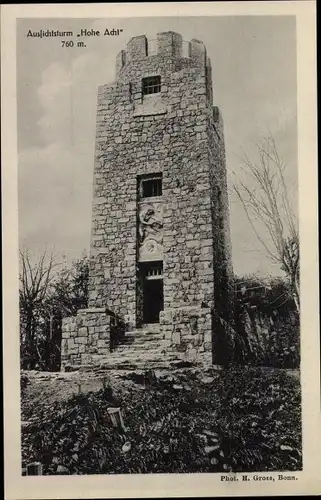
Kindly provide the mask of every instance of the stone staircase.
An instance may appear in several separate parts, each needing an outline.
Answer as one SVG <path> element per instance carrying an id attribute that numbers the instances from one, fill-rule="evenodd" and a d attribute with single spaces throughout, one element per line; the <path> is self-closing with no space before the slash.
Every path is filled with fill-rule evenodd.
<path id="1" fill-rule="evenodd" d="M 159 324 L 147 324 L 130 332 L 126 332 L 124 339 L 115 348 L 112 352 L 95 360 L 103 369 L 134 369 L 170 368 L 182 364 L 182 359 L 176 354 L 168 351 L 168 344 L 160 330 Z"/>

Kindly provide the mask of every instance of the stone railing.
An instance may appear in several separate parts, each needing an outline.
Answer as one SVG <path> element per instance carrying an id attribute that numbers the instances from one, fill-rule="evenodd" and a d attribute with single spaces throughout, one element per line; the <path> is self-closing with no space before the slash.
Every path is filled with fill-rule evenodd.
<path id="1" fill-rule="evenodd" d="M 62 324 L 61 370 L 66 370 L 67 366 L 85 365 L 97 362 L 104 356 L 109 354 L 121 340 L 124 333 L 125 326 L 121 319 L 112 312 L 105 308 L 89 308 L 78 311 L 76 316 L 64 318 Z"/>
<path id="2" fill-rule="evenodd" d="M 164 335 L 165 340 L 168 345 L 168 350 L 179 354 L 182 358 L 187 360 L 204 362 L 210 364 L 212 363 L 212 316 L 211 309 L 207 307 L 203 308 L 198 306 L 187 306 L 168 310 L 160 312 L 160 321 Z"/>

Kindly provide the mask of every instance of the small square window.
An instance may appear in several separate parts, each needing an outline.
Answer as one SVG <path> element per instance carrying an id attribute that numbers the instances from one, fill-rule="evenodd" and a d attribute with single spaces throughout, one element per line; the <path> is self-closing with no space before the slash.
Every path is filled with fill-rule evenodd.
<path id="1" fill-rule="evenodd" d="M 139 198 L 145 198 L 162 196 L 162 176 L 163 175 L 159 174 L 148 175 L 143 177 L 139 179 Z"/>
<path id="2" fill-rule="evenodd" d="M 143 78 L 142 83 L 142 92 L 143 96 L 158 93 L 161 91 L 161 77 L 159 76 L 155 76 L 151 77 Z"/>
<path id="3" fill-rule="evenodd" d="M 158 179 L 152 179 L 143 181 L 142 184 L 142 198 L 149 197 L 162 196 L 162 183 L 160 178 L 156 178 Z"/>

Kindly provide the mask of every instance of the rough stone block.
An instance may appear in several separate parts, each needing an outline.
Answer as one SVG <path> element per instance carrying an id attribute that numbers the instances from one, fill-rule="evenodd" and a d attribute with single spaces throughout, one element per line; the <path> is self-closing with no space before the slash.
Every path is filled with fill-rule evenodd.
<path id="1" fill-rule="evenodd" d="M 175 346 L 175 350 L 177 350 L 179 352 L 186 352 L 187 348 L 187 345 L 185 344 L 178 344 Z"/>
<path id="2" fill-rule="evenodd" d="M 76 317 L 76 325 L 79 327 L 83 325 L 84 321 L 84 315 L 78 313 Z"/>
<path id="3" fill-rule="evenodd" d="M 78 336 L 81 337 L 87 337 L 88 335 L 88 328 L 85 326 L 81 326 L 83 327 L 78 328 Z"/>
<path id="4" fill-rule="evenodd" d="M 212 349 L 212 343 L 204 343 L 204 347 L 205 351 L 211 351 Z"/>
<path id="5" fill-rule="evenodd" d="M 198 354 L 196 349 L 194 348 L 189 348 L 188 351 L 188 356 L 192 359 L 196 359 L 197 355 Z"/>
<path id="6" fill-rule="evenodd" d="M 83 344 L 83 345 L 87 344 L 88 341 L 87 338 L 82 337 L 78 337 L 76 338 L 75 339 L 75 344 Z"/>
<path id="7" fill-rule="evenodd" d="M 108 346 L 108 344 L 106 340 L 98 340 L 97 342 L 97 346 L 100 350 L 100 348 L 104 348 Z"/>
<path id="8" fill-rule="evenodd" d="M 181 332 L 179 331 L 174 331 L 172 335 L 172 343 L 176 345 L 182 344 L 181 343 Z"/>
<path id="9" fill-rule="evenodd" d="M 74 346 L 75 344 L 74 339 L 68 339 L 67 342 L 68 350 L 71 350 Z"/>
<path id="10" fill-rule="evenodd" d="M 170 340 L 172 339 L 172 329 L 167 329 L 164 331 L 164 335 L 165 339 Z"/>
<path id="11" fill-rule="evenodd" d="M 212 333 L 210 332 L 205 332 L 204 335 L 204 342 L 207 343 L 211 343 L 212 341 Z"/>
<path id="12" fill-rule="evenodd" d="M 70 337 L 73 338 L 77 337 L 78 336 L 78 332 L 76 327 L 74 330 L 73 328 L 70 332 Z"/>
<path id="13" fill-rule="evenodd" d="M 87 353 L 82 353 L 81 356 L 81 362 L 82 364 L 86 364 L 91 363 L 92 359 L 91 355 Z"/>
<path id="14" fill-rule="evenodd" d="M 99 354 L 102 355 L 106 355 L 110 353 L 110 352 L 109 348 L 106 347 L 102 348 L 104 347 L 100 347 L 99 350 Z"/>

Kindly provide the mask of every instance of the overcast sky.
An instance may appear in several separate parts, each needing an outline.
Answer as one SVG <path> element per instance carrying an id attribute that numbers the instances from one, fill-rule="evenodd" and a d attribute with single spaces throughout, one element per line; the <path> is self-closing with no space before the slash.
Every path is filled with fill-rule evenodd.
<path id="1" fill-rule="evenodd" d="M 254 156 L 254 142 L 270 130 L 276 140 L 282 155 L 286 155 L 288 183 L 296 184 L 297 170 L 296 83 L 296 42 L 294 17 L 247 17 L 151 18 L 94 20 L 90 19 L 65 20 L 39 19 L 19 20 L 17 28 L 17 73 L 19 176 L 19 236 L 21 245 L 26 245 L 33 251 L 40 251 L 47 246 L 71 259 L 76 258 L 85 250 L 89 251 L 90 237 L 93 167 L 97 86 L 114 80 L 115 57 L 132 36 L 145 34 L 152 39 L 157 32 L 172 30 L 181 33 L 184 40 L 199 39 L 205 43 L 213 68 L 214 101 L 221 109 L 224 121 L 228 176 L 239 171 L 242 149 Z M 255 236 L 239 203 L 230 195 L 231 229 L 234 271 L 241 275 L 252 273 L 263 275 L 280 273 L 279 269 L 271 265 Z M 103 31 L 107 28 L 122 28 L 124 33 L 117 37 L 85 38 L 86 48 L 61 48 L 61 38 L 26 38 L 28 30 L 37 31 L 41 29 L 77 30 L 92 27 Z"/>

